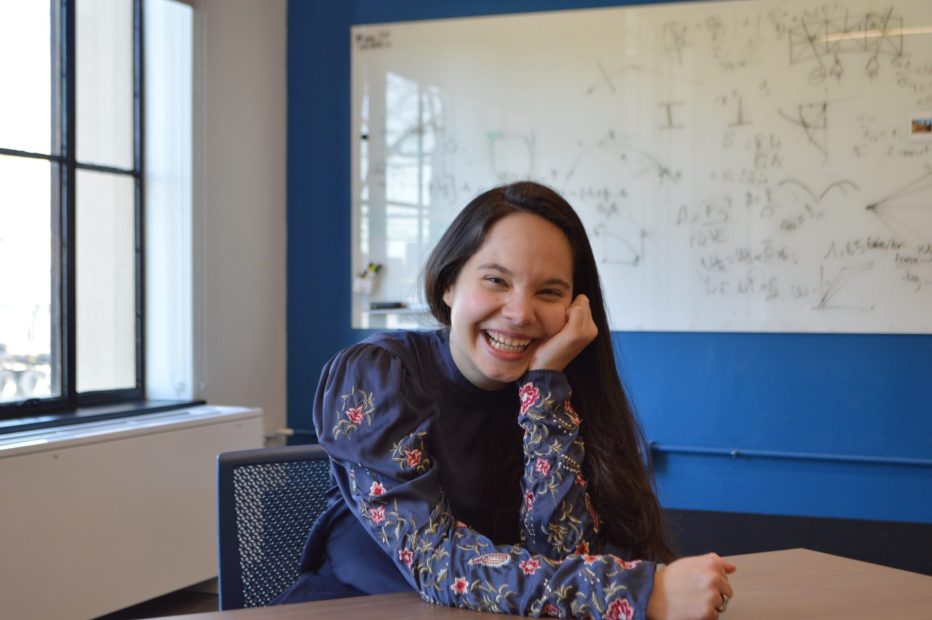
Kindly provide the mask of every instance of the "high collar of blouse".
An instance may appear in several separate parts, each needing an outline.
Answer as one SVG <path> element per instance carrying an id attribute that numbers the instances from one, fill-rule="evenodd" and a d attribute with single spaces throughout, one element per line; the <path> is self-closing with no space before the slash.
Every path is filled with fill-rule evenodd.
<path id="1" fill-rule="evenodd" d="M 438 366 L 444 380 L 456 391 L 459 398 L 466 399 L 469 403 L 482 404 L 500 402 L 507 399 L 517 399 L 516 386 L 507 386 L 500 390 L 485 390 L 475 385 L 466 378 L 456 365 L 451 355 L 449 340 L 450 332 L 449 328 L 445 327 L 433 333 L 432 344 L 435 349 L 436 357 L 440 362 Z"/>

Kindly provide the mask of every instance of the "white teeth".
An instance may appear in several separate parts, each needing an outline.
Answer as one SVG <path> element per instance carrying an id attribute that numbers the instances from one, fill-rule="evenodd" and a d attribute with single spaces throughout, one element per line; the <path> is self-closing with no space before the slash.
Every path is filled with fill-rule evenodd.
<path id="1" fill-rule="evenodd" d="M 524 350 L 530 343 L 531 339 L 519 339 L 511 338 L 498 334 L 493 335 L 491 332 L 486 331 L 485 334 L 492 347 L 504 351 L 515 352 Z"/>

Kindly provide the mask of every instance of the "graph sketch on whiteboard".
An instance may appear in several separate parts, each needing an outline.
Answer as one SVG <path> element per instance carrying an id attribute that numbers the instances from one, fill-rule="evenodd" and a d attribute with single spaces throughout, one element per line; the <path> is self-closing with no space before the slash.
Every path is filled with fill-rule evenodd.
<path id="1" fill-rule="evenodd" d="M 857 301 L 857 298 L 846 298 L 844 294 L 846 288 L 851 285 L 852 281 L 869 271 L 873 268 L 873 263 L 869 262 L 850 266 L 845 266 L 828 278 L 824 272 L 825 268 L 820 266 L 820 274 L 821 296 L 816 309 L 820 310 L 835 309 L 854 309 L 862 311 L 868 311 L 874 309 L 872 304 Z"/>
<path id="2" fill-rule="evenodd" d="M 898 237 L 922 244 L 932 243 L 932 165 L 927 172 L 879 200 L 867 205 L 865 209 L 874 215 L 889 230 Z"/>

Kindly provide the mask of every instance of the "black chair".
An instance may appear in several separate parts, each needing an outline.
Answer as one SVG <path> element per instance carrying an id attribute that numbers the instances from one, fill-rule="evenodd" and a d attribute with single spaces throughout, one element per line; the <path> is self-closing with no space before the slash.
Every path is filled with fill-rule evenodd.
<path id="1" fill-rule="evenodd" d="M 298 578 L 301 552 L 310 529 L 326 506 L 326 493 L 329 487 L 329 460 L 325 451 L 318 444 L 278 448 L 257 449 L 222 453 L 218 457 L 219 604 L 221 610 L 266 606 Z"/>

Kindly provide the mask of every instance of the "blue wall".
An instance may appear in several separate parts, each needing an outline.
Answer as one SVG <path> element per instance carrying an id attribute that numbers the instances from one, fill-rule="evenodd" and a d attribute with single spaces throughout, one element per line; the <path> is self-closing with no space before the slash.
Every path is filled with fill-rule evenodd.
<path id="1" fill-rule="evenodd" d="M 614 337 L 623 377 L 636 404 L 648 438 L 663 445 L 705 448 L 796 452 L 932 460 L 932 336 L 674 333 L 615 333 Z M 334 352 L 366 335 L 350 328 L 350 142 L 349 27 L 354 24 L 616 5 L 622 3 L 543 0 L 430 0 L 333 2 L 290 0 L 288 10 L 288 215 L 288 423 L 295 429 L 309 429 L 313 397 L 321 366 Z M 680 508 L 792 515 L 827 516 L 932 523 L 932 469 L 926 465 L 866 464 L 672 453 L 657 460 L 657 478 L 664 506 Z"/>

